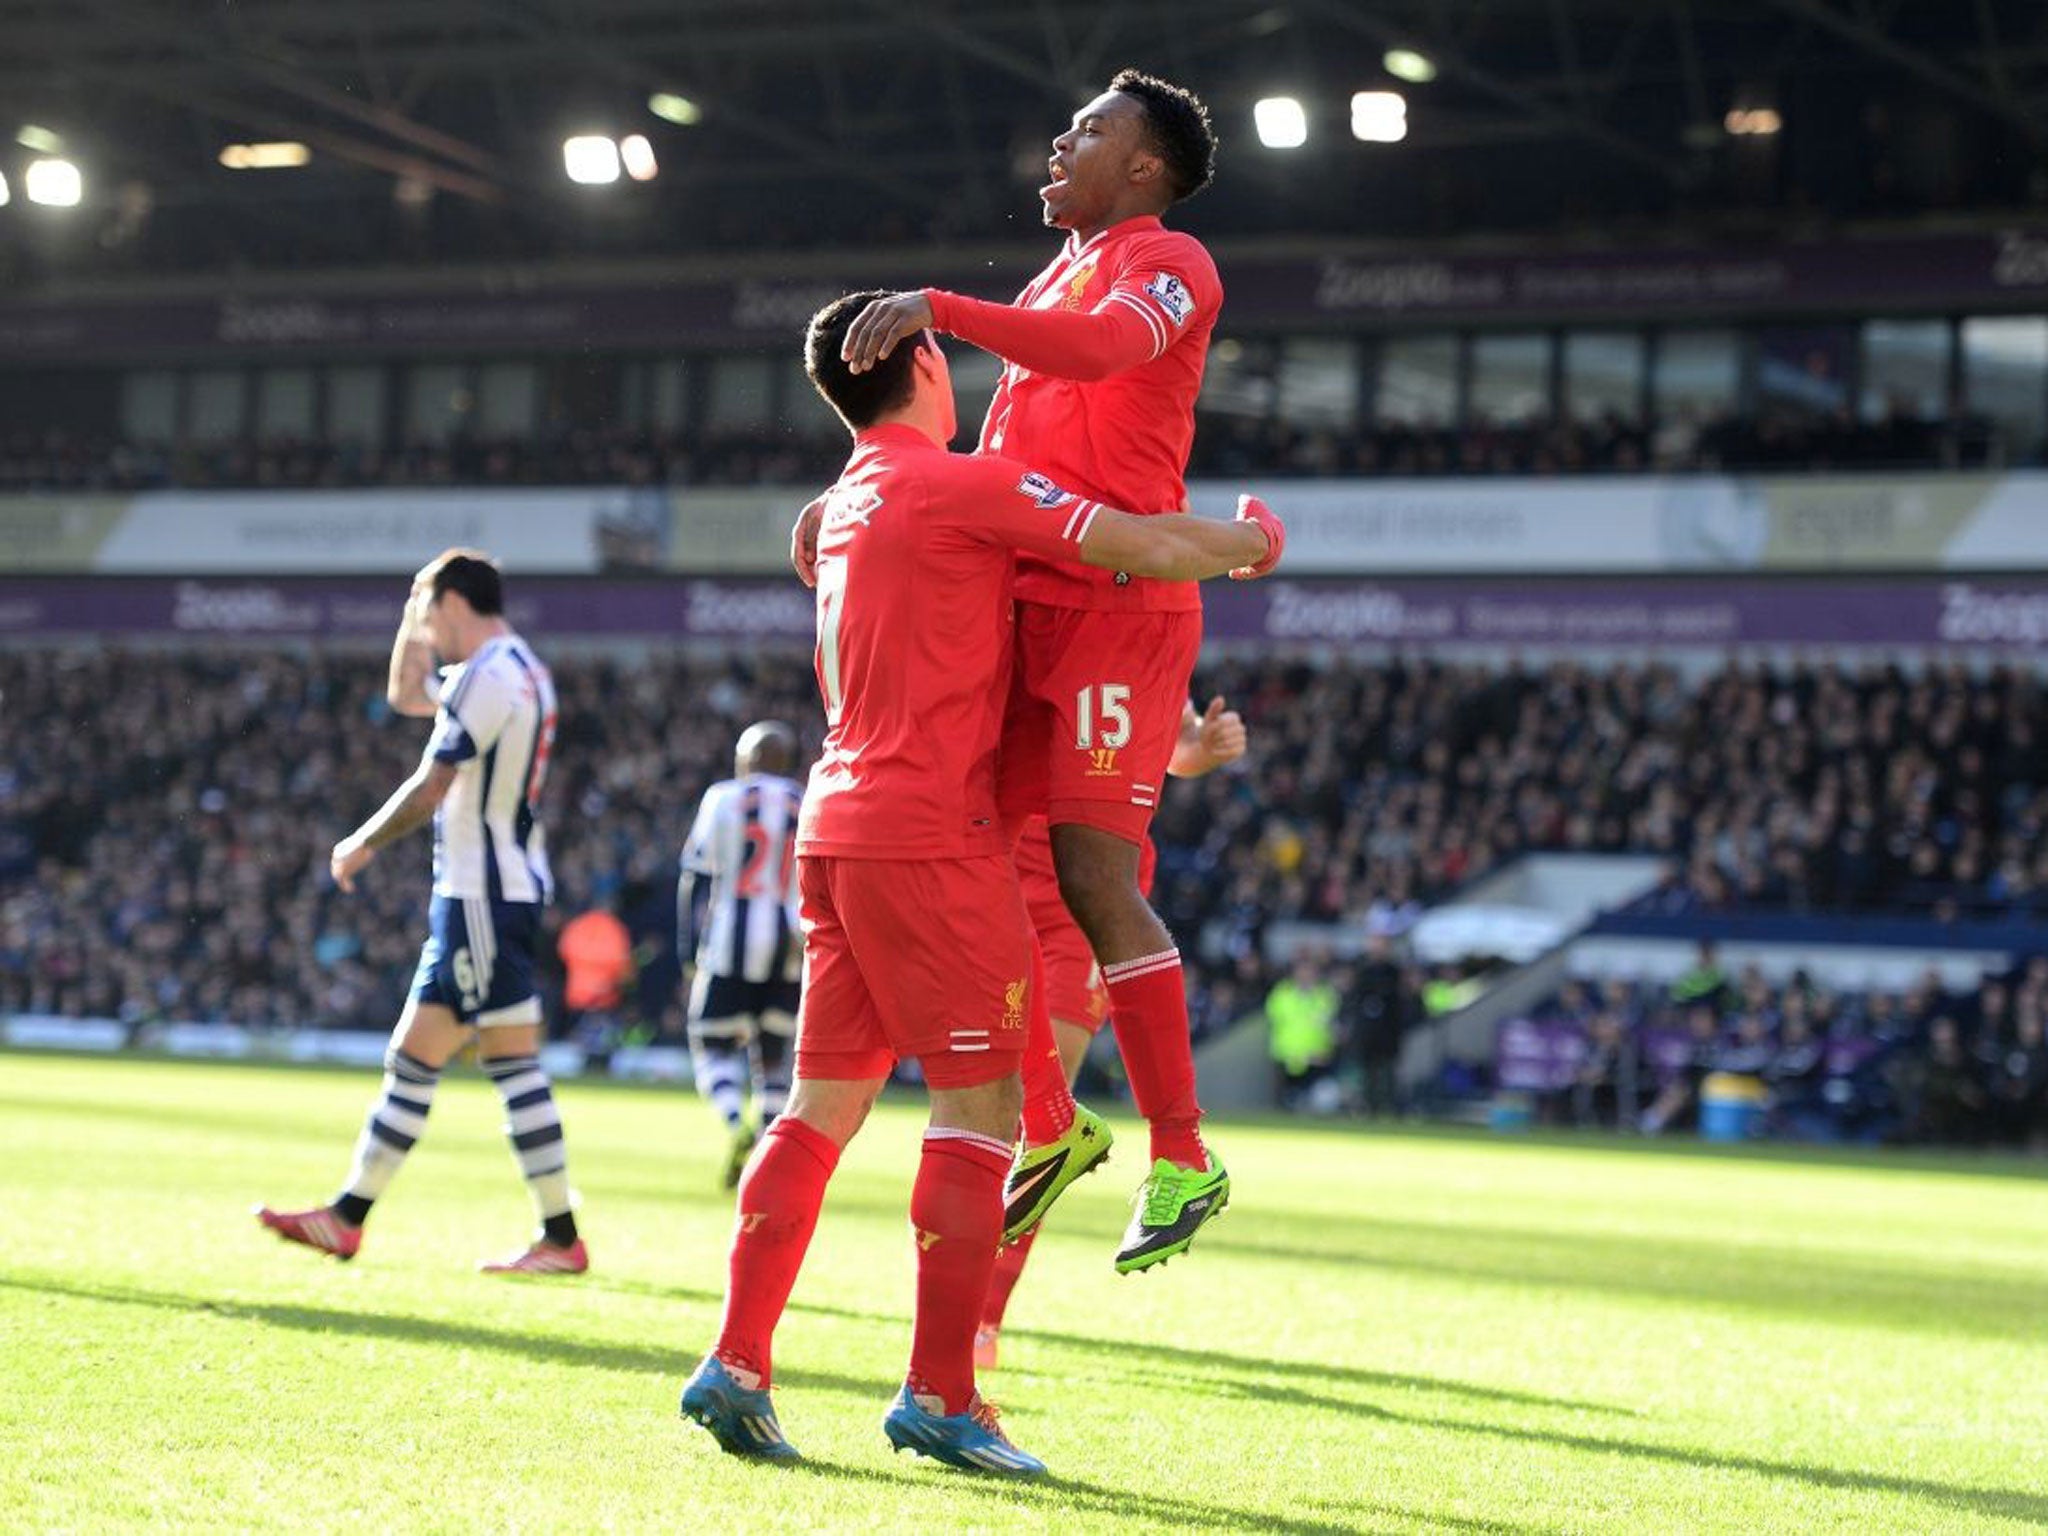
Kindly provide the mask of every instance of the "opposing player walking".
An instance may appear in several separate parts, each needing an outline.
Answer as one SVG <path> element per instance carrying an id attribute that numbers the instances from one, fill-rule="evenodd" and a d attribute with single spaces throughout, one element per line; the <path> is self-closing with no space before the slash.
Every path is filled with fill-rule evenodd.
<path id="1" fill-rule="evenodd" d="M 394 643 L 387 694 L 397 713 L 436 719 L 419 767 L 378 811 L 332 849 L 331 872 L 346 892 L 383 848 L 432 821 L 435 853 L 428 933 L 411 995 L 393 1033 L 382 1088 L 359 1137 L 347 1183 L 329 1204 L 290 1213 L 261 1208 L 258 1220 L 282 1237 L 346 1260 L 357 1254 L 368 1215 L 422 1133 L 443 1069 L 474 1031 L 479 1060 L 504 1100 L 507 1137 L 536 1204 L 542 1231 L 525 1251 L 482 1267 L 489 1273 L 580 1274 L 589 1263 L 571 1208 L 563 1132 L 550 1081 L 537 1060 L 544 1027 L 533 972 L 540 914 L 553 886 L 538 811 L 556 724 L 556 697 L 550 673 L 506 619 L 501 574 L 487 556 L 453 549 L 418 574 Z M 434 657 L 449 665 L 437 680 Z"/>
<path id="2" fill-rule="evenodd" d="M 780 1114 L 788 1096 L 802 953 L 795 855 L 801 787 L 791 776 L 799 751 L 794 730 L 778 720 L 750 724 L 735 745 L 735 777 L 713 784 L 702 800 L 681 856 L 677 897 L 679 961 L 694 971 L 689 990 L 687 1026 L 697 1091 L 714 1109 L 731 1138 L 724 1186 L 734 1188 L 758 1134 Z M 748 1119 L 749 1091 L 757 1121 Z"/>

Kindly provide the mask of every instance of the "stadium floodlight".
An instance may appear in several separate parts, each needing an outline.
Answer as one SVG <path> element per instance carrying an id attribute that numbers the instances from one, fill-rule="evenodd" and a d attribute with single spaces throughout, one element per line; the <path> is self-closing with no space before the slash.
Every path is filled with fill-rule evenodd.
<path id="1" fill-rule="evenodd" d="M 1777 135 L 1782 129 L 1783 123 L 1780 113 L 1771 107 L 1733 108 L 1724 117 L 1724 127 L 1728 135 L 1742 137 L 1765 137 Z"/>
<path id="2" fill-rule="evenodd" d="M 42 155 L 53 156 L 62 153 L 63 143 L 61 136 L 48 128 L 33 124 L 23 124 L 16 133 L 16 142 L 23 147 Z"/>
<path id="3" fill-rule="evenodd" d="M 80 168 L 72 161 L 56 158 L 44 158 L 30 161 L 24 177 L 24 192 L 30 202 L 51 207 L 76 207 L 82 200 L 83 186 Z"/>
<path id="4" fill-rule="evenodd" d="M 649 96 L 646 106 L 652 115 L 677 126 L 694 126 L 702 120 L 702 108 L 690 98 L 675 93 L 661 92 Z"/>
<path id="5" fill-rule="evenodd" d="M 1303 146 L 1308 136 L 1307 116 L 1302 103 L 1296 98 L 1283 96 L 1259 99 L 1254 106 L 1254 122 L 1258 138 L 1266 148 L 1289 149 Z"/>
<path id="6" fill-rule="evenodd" d="M 11 194 L 9 184 L 4 172 L 0 172 L 0 208 L 5 206 L 11 201 Z"/>
<path id="7" fill-rule="evenodd" d="M 653 147 L 644 135 L 634 134 L 621 139 L 618 146 L 620 159 L 627 175 L 639 183 L 653 180 L 659 172 Z"/>
<path id="8" fill-rule="evenodd" d="M 1396 143 L 1405 139 L 1408 132 L 1406 99 L 1399 93 L 1386 91 L 1365 91 L 1354 94 L 1351 100 L 1351 130 L 1355 138 L 1363 142 Z"/>
<path id="9" fill-rule="evenodd" d="M 1410 48 L 1390 48 L 1383 55 L 1383 67 L 1387 73 L 1405 82 L 1413 84 L 1428 84 L 1436 78 L 1438 72 L 1436 63 L 1426 54 Z"/>
<path id="10" fill-rule="evenodd" d="M 602 185 L 617 182 L 621 173 L 619 146 L 610 136 L 592 134 L 568 137 L 563 144 L 564 170 L 571 181 L 585 185 Z"/>
<path id="11" fill-rule="evenodd" d="M 305 166 L 310 161 L 310 150 L 306 144 L 294 141 L 277 141 L 243 144 L 228 144 L 219 153 L 219 163 L 228 169 L 239 170 L 293 168 Z"/>

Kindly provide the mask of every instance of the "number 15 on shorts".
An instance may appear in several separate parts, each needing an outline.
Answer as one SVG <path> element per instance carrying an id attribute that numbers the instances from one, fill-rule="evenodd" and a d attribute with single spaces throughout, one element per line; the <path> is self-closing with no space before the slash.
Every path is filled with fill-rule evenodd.
<path id="1" fill-rule="evenodd" d="M 1117 750 L 1128 744 L 1132 735 L 1132 722 L 1128 707 L 1131 690 L 1128 685 L 1111 683 L 1081 689 L 1076 696 L 1076 748 L 1092 753 L 1091 775 L 1116 773 L 1115 758 Z"/>

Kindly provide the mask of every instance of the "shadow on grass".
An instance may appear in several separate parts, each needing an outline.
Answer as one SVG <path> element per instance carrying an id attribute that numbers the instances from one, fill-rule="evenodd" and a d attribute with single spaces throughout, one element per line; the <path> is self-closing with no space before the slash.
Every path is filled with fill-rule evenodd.
<path id="1" fill-rule="evenodd" d="M 701 1356 L 686 1349 L 571 1338 L 487 1326 L 462 1320 L 230 1299 L 219 1299 L 125 1287 L 101 1287 L 0 1275 L 0 1289 L 61 1296 L 88 1302 L 187 1313 L 195 1312 L 307 1333 L 372 1337 L 403 1342 L 476 1349 L 572 1366 L 669 1376 L 678 1390 Z M 778 1369 L 778 1382 L 802 1388 L 850 1394 L 885 1404 L 894 1384 L 822 1371 Z"/>
<path id="2" fill-rule="evenodd" d="M 778 1471 L 941 1494 L 951 1499 L 977 1495 L 1005 1508 L 1051 1515 L 1100 1515 L 1127 1521 L 1148 1520 L 1179 1529 L 1272 1531 L 1298 1536 L 1348 1536 L 1361 1528 L 1351 1519 L 1323 1521 L 1279 1516 L 1267 1510 L 1248 1510 L 1052 1475 L 1041 1478 L 998 1478 L 934 1466 L 913 1471 L 810 1459 Z M 1453 1528 L 1514 1534 L 1526 1528 L 1501 1525 L 1475 1525 Z M 1355 1508 L 1307 1497 L 1303 1506 L 1323 1511 Z"/>
<path id="3" fill-rule="evenodd" d="M 1289 1239 L 1328 1230 L 1304 1218 L 1262 1214 L 1256 1232 L 1222 1229 L 1201 1239 L 1206 1251 L 1357 1271 L 1372 1270 L 1528 1287 L 1554 1287 L 1629 1298 L 1666 1299 L 1741 1310 L 1770 1317 L 1833 1324 L 1876 1324 L 1916 1333 L 2038 1340 L 2048 1338 L 2048 1278 L 1986 1274 L 1960 1265 L 1896 1266 L 1781 1245 L 1750 1245 L 1666 1235 L 1616 1236 L 1592 1232 L 1346 1217 L 1342 1249 Z"/>
<path id="4" fill-rule="evenodd" d="M 90 1286 L 37 1278 L 0 1275 L 0 1289 L 181 1313 L 204 1312 L 269 1326 L 323 1334 L 359 1335 L 438 1345 L 455 1345 L 570 1365 L 668 1375 L 678 1384 L 695 1357 L 670 1349 L 539 1335 L 460 1321 L 279 1304 L 211 1299 L 135 1288 Z M 1351 1408 L 1426 1432 L 1462 1435 L 1782 1480 L 1833 1491 L 1909 1497 L 1996 1518 L 2048 1525 L 2048 1491 L 1973 1487 L 1883 1472 L 1848 1470 L 1625 1438 L 1451 1418 L 1355 1404 Z M 1252 1522 L 1268 1529 L 1308 1532 L 1354 1529 L 1354 1523 L 1276 1525 L 1268 1518 L 1192 1503 L 1176 1512 L 1174 1500 L 1158 1500 L 1161 1519 L 1180 1519 L 1214 1528 Z M 812 1370 L 779 1372 L 785 1384 L 804 1389 L 836 1392 L 878 1401 L 887 1394 L 874 1380 Z M 1122 1509 L 1141 1496 L 1084 1483 L 1055 1481 L 1037 1485 L 1001 1484 L 1004 1489 L 1044 1487 L 1046 1496 L 1118 1501 Z M 820 1471 L 902 1482 L 901 1474 L 813 1463 Z M 1225 1384 L 1224 1396 L 1239 1396 L 1233 1384 Z"/>
<path id="5" fill-rule="evenodd" d="M 1379 1416 L 1379 1410 L 1364 1404 L 1312 1394 L 1273 1379 L 1310 1377 L 1370 1388 L 1432 1393 L 1528 1407 L 1634 1416 L 1636 1411 L 1612 1405 L 1424 1375 L 1203 1349 L 1022 1327 L 1007 1331 L 1003 1336 L 1087 1354 L 1091 1370 L 1102 1370 L 1101 1362 L 1127 1360 L 1162 1361 L 1257 1378 L 1251 1382 L 1232 1384 L 1233 1394 L 1250 1397 L 1265 1394 L 1304 1405 Z M 700 1288 L 611 1280 L 585 1283 L 580 1287 L 657 1299 L 719 1305 L 723 1296 Z M 789 1311 L 898 1328 L 909 1327 L 908 1315 L 864 1311 L 811 1302 L 791 1301 Z"/>

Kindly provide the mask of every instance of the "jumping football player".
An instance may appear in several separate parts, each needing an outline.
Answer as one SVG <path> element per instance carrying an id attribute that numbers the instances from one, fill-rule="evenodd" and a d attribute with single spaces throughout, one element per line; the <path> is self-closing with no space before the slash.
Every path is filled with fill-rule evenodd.
<path id="1" fill-rule="evenodd" d="M 1197 397 L 1223 294 L 1213 261 L 1195 238 L 1163 227 L 1161 216 L 1212 180 L 1216 145 L 1205 107 L 1189 91 L 1126 69 L 1055 138 L 1041 199 L 1045 224 L 1068 233 L 1061 253 L 1007 306 L 931 288 L 875 301 L 848 334 L 846 356 L 855 371 L 874 366 L 898 343 L 929 326 L 991 351 L 1007 363 L 981 432 L 981 451 L 1022 458 L 1084 494 L 1129 507 L 1181 507 Z M 1197 587 L 1027 556 L 1021 560 L 1017 594 L 1020 663 L 1003 745 L 1005 815 L 1047 814 L 1061 892 L 1104 972 L 1118 1042 L 1137 1106 L 1149 1123 L 1152 1164 L 1115 1263 L 1120 1272 L 1140 1271 L 1186 1250 L 1200 1227 L 1229 1203 L 1229 1176 L 1202 1143 L 1181 957 L 1139 888 L 1140 853 L 1174 743 L 1202 633 Z M 1051 1065 L 1048 1026 L 1028 1057 L 1023 1135 L 1008 1187 L 1009 1238 L 1029 1230 L 1108 1145 L 1107 1124 L 1077 1105 Z"/>
<path id="2" fill-rule="evenodd" d="M 289 1213 L 260 1208 L 259 1221 L 282 1237 L 347 1261 L 358 1252 L 369 1213 L 422 1133 L 444 1067 L 474 1033 L 480 1062 L 505 1102 L 507 1137 L 536 1204 L 542 1231 L 524 1251 L 481 1267 L 491 1273 L 574 1274 L 588 1269 L 588 1256 L 572 1213 L 563 1131 L 549 1079 L 537 1060 L 544 1026 L 533 974 L 541 911 L 553 885 L 538 811 L 556 725 L 556 696 L 549 671 L 505 619 L 503 585 L 497 565 L 476 551 L 451 550 L 418 573 L 394 642 L 387 688 L 388 701 L 399 714 L 436 719 L 419 767 L 373 816 L 332 848 L 330 872 L 347 893 L 383 847 L 433 822 L 435 873 L 428 930 L 413 989 L 392 1035 L 383 1084 L 357 1142 L 352 1169 L 340 1194 L 324 1206 Z M 449 665 L 437 680 L 434 657 Z"/>

